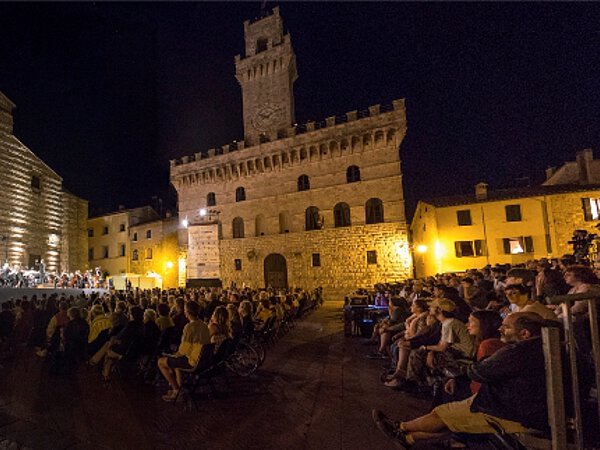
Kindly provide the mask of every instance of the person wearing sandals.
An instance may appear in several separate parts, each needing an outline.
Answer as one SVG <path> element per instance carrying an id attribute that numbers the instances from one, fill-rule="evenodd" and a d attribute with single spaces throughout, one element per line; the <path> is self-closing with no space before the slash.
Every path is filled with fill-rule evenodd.
<path id="1" fill-rule="evenodd" d="M 481 434 L 495 433 L 498 427 L 508 434 L 548 430 L 548 416 L 545 380 L 545 365 L 541 339 L 541 329 L 545 326 L 554 326 L 555 322 L 545 320 L 535 313 L 519 312 L 508 315 L 504 320 L 500 329 L 503 341 L 508 344 L 489 357 L 468 367 L 467 374 L 471 380 L 481 383 L 481 387 L 476 394 L 462 401 L 448 403 L 436 407 L 428 414 L 407 422 L 398 422 L 386 416 L 382 411 L 374 409 L 371 414 L 377 427 L 400 448 L 409 448 L 418 441 L 443 439 L 452 433 Z"/>

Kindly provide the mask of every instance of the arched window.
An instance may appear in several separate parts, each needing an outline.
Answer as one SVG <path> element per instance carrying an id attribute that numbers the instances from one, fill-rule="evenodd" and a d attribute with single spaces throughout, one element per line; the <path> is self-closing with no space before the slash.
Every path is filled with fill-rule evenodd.
<path id="1" fill-rule="evenodd" d="M 347 178 L 347 182 L 349 183 L 361 181 L 360 170 L 358 166 L 352 165 L 347 168 L 346 176 Z"/>
<path id="2" fill-rule="evenodd" d="M 246 199 L 245 189 L 242 187 L 238 187 L 236 190 L 236 202 L 238 202 L 245 201 Z"/>
<path id="3" fill-rule="evenodd" d="M 260 38 L 257 40 L 256 47 L 256 54 L 267 50 L 267 42 L 268 42 L 266 38 Z"/>
<path id="4" fill-rule="evenodd" d="M 132 255 L 132 260 L 134 261 L 138 261 L 139 257 L 139 255 L 138 250 L 133 250 Z"/>
<path id="5" fill-rule="evenodd" d="M 302 191 L 309 190 L 310 188 L 310 181 L 308 176 L 306 175 L 300 175 L 302 176 L 298 177 L 297 184 L 298 191 Z"/>
<path id="6" fill-rule="evenodd" d="M 290 229 L 290 224 L 289 213 L 286 211 L 284 211 L 279 213 L 279 232 L 282 233 L 289 233 Z"/>
<path id="7" fill-rule="evenodd" d="M 207 194 L 207 203 L 206 201 L 207 206 L 216 206 L 216 196 L 214 192 L 211 192 Z"/>
<path id="8" fill-rule="evenodd" d="M 314 230 L 318 230 L 322 228 L 322 221 L 319 213 L 319 209 L 313 206 L 310 207 L 305 210 L 305 230 L 307 231 Z"/>
<path id="9" fill-rule="evenodd" d="M 366 203 L 365 208 L 366 220 L 366 224 L 372 224 L 384 222 L 384 216 L 383 203 L 380 199 L 376 198 L 370 198 Z"/>
<path id="10" fill-rule="evenodd" d="M 350 212 L 350 208 L 348 204 L 343 202 L 335 205 L 334 210 L 334 227 L 346 227 L 351 225 Z"/>
<path id="11" fill-rule="evenodd" d="M 237 217 L 233 219 L 232 227 L 233 229 L 233 238 L 244 238 L 244 222 L 242 218 L 241 217 Z"/>
<path id="12" fill-rule="evenodd" d="M 261 214 L 256 216 L 255 221 L 255 235 L 257 236 L 261 236 L 265 235 L 265 220 L 264 215 Z"/>

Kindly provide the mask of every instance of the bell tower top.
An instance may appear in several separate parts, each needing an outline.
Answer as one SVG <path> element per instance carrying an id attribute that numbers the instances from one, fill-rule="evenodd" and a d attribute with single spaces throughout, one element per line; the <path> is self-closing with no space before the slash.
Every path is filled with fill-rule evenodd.
<path id="1" fill-rule="evenodd" d="M 245 57 L 253 56 L 259 53 L 282 43 L 283 41 L 283 22 L 279 12 L 279 7 L 274 7 L 272 14 L 251 23 L 248 19 L 244 23 L 245 47 Z"/>
<path id="2" fill-rule="evenodd" d="M 275 7 L 270 15 L 261 18 L 253 22 L 244 21 L 245 51 L 244 59 L 239 55 L 235 56 L 236 77 L 242 88 L 243 103 L 244 139 L 250 145 L 255 145 L 263 141 L 276 139 L 278 131 L 290 126 L 295 122 L 293 84 L 297 77 L 295 56 L 289 34 L 284 34 L 283 22 L 279 12 L 279 8 Z"/>

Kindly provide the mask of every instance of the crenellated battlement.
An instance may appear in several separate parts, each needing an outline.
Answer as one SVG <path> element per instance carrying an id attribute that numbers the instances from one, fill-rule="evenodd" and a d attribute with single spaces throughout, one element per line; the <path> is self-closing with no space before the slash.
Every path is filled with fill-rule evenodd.
<path id="1" fill-rule="evenodd" d="M 366 109 L 350 111 L 344 115 L 328 117 L 319 122 L 311 121 L 282 130 L 272 136 L 261 135 L 261 143 L 247 148 L 245 141 L 235 141 L 217 148 L 212 148 L 205 152 L 199 152 L 170 161 L 171 180 L 180 179 L 185 183 L 207 183 L 224 181 L 284 168 L 290 165 L 311 162 L 390 144 L 401 141 L 406 127 L 405 99 L 398 99 L 387 105 L 373 105 Z"/>

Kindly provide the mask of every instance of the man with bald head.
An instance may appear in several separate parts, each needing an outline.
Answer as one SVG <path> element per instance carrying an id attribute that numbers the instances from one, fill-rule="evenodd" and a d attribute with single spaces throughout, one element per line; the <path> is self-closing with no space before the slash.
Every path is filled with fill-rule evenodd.
<path id="1" fill-rule="evenodd" d="M 493 423 L 509 434 L 548 429 L 545 381 L 545 369 L 541 338 L 541 329 L 545 326 L 553 326 L 553 322 L 544 320 L 538 314 L 530 312 L 511 313 L 505 318 L 500 329 L 502 340 L 508 344 L 489 357 L 472 365 L 468 370 L 468 376 L 482 385 L 477 394 L 465 400 L 441 405 L 435 408 L 428 414 L 408 422 L 398 423 L 387 417 L 380 410 L 373 410 L 373 418 L 379 429 L 391 439 L 398 447 L 407 448 L 419 440 L 442 438 L 451 433 L 484 434 L 497 432 L 489 423 Z"/>

